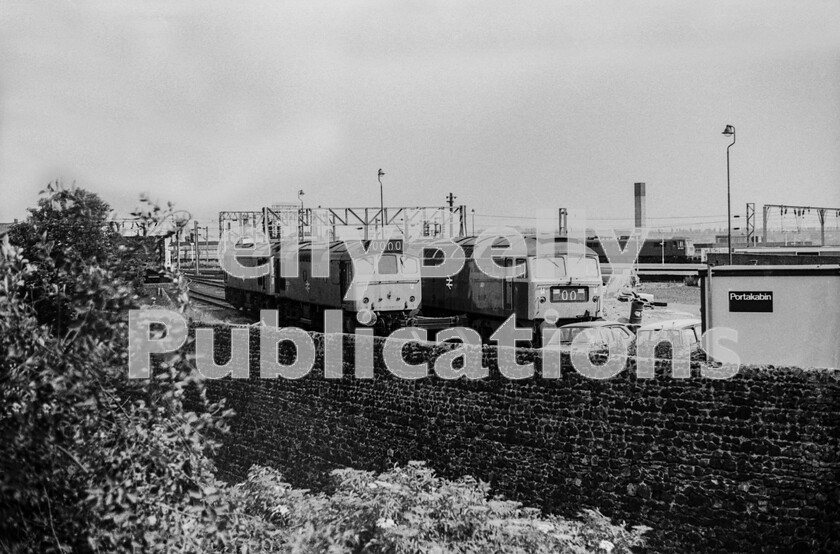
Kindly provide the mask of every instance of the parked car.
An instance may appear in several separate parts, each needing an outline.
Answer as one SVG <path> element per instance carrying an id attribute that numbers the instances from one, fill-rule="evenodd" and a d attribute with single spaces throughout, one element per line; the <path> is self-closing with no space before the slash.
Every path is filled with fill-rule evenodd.
<path id="1" fill-rule="evenodd" d="M 658 336 L 663 334 L 662 331 L 677 331 L 679 337 L 680 345 L 688 345 L 690 354 L 694 358 L 697 353 L 701 352 L 701 340 L 702 336 L 701 321 L 698 319 L 675 319 L 673 320 L 666 320 L 649 323 L 639 327 L 636 332 L 636 344 L 640 341 L 656 341 Z M 661 347 L 656 349 L 656 357 L 670 357 L 670 348 L 666 348 L 667 352 L 660 354 Z M 631 354 L 635 354 L 635 345 L 631 350 Z M 660 346 L 668 346 L 664 344 Z"/>
<path id="2" fill-rule="evenodd" d="M 584 334 L 586 339 L 585 345 L 588 350 L 597 352 L 605 351 L 611 346 L 618 344 L 630 345 L 635 337 L 630 327 L 623 323 L 615 321 L 599 321 L 592 321 L 567 324 L 557 329 L 546 347 L 558 349 L 562 352 L 570 352 L 574 341 L 579 335 Z"/>

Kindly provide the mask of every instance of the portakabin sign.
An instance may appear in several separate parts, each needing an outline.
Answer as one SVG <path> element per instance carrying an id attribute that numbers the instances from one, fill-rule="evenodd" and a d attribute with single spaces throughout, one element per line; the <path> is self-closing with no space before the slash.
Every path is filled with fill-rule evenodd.
<path id="1" fill-rule="evenodd" d="M 729 312 L 773 312 L 773 291 L 729 291 Z"/>

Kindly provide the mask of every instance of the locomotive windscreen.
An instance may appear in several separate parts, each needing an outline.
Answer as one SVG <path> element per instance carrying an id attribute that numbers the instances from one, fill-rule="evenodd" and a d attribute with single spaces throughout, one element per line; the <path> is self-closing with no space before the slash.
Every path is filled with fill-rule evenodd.
<path id="1" fill-rule="evenodd" d="M 566 276 L 566 271 L 565 260 L 562 258 L 535 258 L 532 262 L 532 269 L 534 277 L 541 279 L 546 279 L 561 278 Z"/>
<path id="2" fill-rule="evenodd" d="M 383 254 L 380 258 L 378 266 L 378 273 L 382 275 L 393 275 L 398 273 L 398 269 L 397 256 L 393 255 L 385 255 Z"/>
<path id="3" fill-rule="evenodd" d="M 577 277 L 600 277 L 600 274 L 598 270 L 598 262 L 596 258 L 592 257 L 587 257 L 571 256 L 566 259 L 569 269 L 569 275 Z"/>

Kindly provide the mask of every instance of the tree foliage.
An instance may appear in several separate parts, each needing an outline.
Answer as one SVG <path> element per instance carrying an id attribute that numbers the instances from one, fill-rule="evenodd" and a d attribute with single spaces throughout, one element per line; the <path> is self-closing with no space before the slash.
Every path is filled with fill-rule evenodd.
<path id="1" fill-rule="evenodd" d="M 16 552 L 472 552 L 495 551 L 622 552 L 639 542 L 642 530 L 613 526 L 597 513 L 587 512 L 583 521 L 567 521 L 488 496 L 487 485 L 468 479 L 455 482 L 441 480 L 420 464 L 378 475 L 352 470 L 335 471 L 336 492 L 330 496 L 290 488 L 272 469 L 254 468 L 246 482 L 234 487 L 216 480 L 211 459 L 216 444 L 210 438 L 226 431 L 227 412 L 222 404 L 202 403 L 200 412 L 187 411 L 182 401 L 187 389 L 204 399 L 202 386 L 188 360 L 178 354 L 158 358 L 151 379 L 127 379 L 127 310 L 138 308 L 141 299 L 120 257 L 99 247 L 115 244 L 99 225 L 106 208 L 93 194 L 51 187 L 28 223 L 15 229 L 14 240 L 21 246 L 3 246 L 0 268 L 0 552 Z M 185 283 L 174 276 L 179 289 L 172 308 L 183 310 L 186 300 Z M 166 212 L 155 208 L 137 216 L 154 226 Z M 85 244 L 96 237 L 104 241 L 97 245 Z"/>
<path id="2" fill-rule="evenodd" d="M 50 325 L 59 334 L 66 333 L 73 325 L 78 313 L 74 311 L 70 299 L 77 296 L 76 286 L 81 285 L 75 277 L 89 268 L 107 268 L 111 275 L 136 287 L 142 283 L 146 266 L 155 256 L 161 237 L 152 237 L 144 241 L 131 240 L 123 237 L 107 224 L 111 208 L 95 194 L 84 189 L 73 187 L 67 188 L 56 182 L 48 185 L 36 208 L 30 210 L 28 220 L 12 225 L 9 230 L 9 243 L 20 248 L 21 256 L 30 262 L 31 268 L 23 277 L 27 291 L 27 303 L 32 306 L 39 322 Z M 159 208 L 154 207 L 137 214 L 139 223 L 146 225 L 158 217 Z"/>
<path id="3" fill-rule="evenodd" d="M 81 259 L 93 264 L 102 264 L 110 255 L 117 235 L 107 227 L 107 221 L 110 210 L 110 206 L 95 194 L 84 189 L 73 187 L 67 188 L 57 182 L 48 184 L 45 191 L 46 195 L 39 200 L 37 208 L 30 208 L 27 220 L 11 226 L 9 232 L 10 241 L 23 249 L 23 254 L 31 259 L 35 258 L 44 238 L 51 247 L 50 253 L 56 258 L 60 258 Z"/>

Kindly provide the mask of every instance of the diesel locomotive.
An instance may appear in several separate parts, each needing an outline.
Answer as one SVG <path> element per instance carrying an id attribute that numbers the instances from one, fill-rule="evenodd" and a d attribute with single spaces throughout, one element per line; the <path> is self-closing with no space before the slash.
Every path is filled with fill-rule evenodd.
<path id="1" fill-rule="evenodd" d="M 277 309 L 283 321 L 297 322 L 314 329 L 321 329 L 324 311 L 330 309 L 343 311 L 345 332 L 351 332 L 359 326 L 367 326 L 384 335 L 402 326 L 419 326 L 433 331 L 457 325 L 465 325 L 477 330 L 485 341 L 514 313 L 518 326 L 533 329 L 533 344 L 539 344 L 544 329 L 553 329 L 567 323 L 600 319 L 602 312 L 603 282 L 597 253 L 583 245 L 558 237 L 536 237 L 532 235 L 522 237 L 524 248 L 516 254 L 508 254 L 510 245 L 505 239 L 497 239 L 489 253 L 493 263 L 500 268 L 516 268 L 516 276 L 487 275 L 478 264 L 477 237 L 463 237 L 451 240 L 463 251 L 464 259 L 459 271 L 447 278 L 424 276 L 428 268 L 442 263 L 443 251 L 430 244 L 404 253 L 403 240 L 388 240 L 382 254 L 351 255 L 344 240 L 329 243 L 329 276 L 313 276 L 313 255 L 318 255 L 309 241 L 297 245 L 298 267 L 294 277 L 281 276 L 281 261 L 287 254 L 279 243 L 272 246 L 269 258 L 237 258 L 242 265 L 270 265 L 270 272 L 263 277 L 244 279 L 225 274 L 225 299 L 234 306 L 253 313 L 261 309 Z"/>
<path id="2" fill-rule="evenodd" d="M 263 277 L 244 279 L 225 274 L 225 299 L 233 306 L 251 312 L 266 309 L 278 309 L 281 320 L 297 322 L 314 329 L 322 329 L 324 310 L 343 310 L 345 332 L 350 332 L 358 326 L 372 327 L 381 335 L 405 325 L 407 317 L 419 309 L 422 293 L 420 260 L 403 252 L 402 240 L 388 240 L 379 256 L 373 253 L 351 257 L 347 243 L 340 241 L 329 242 L 329 275 L 325 277 L 313 275 L 313 255 L 321 255 L 309 241 L 297 244 L 298 268 L 295 276 L 285 278 L 281 273 L 281 261 L 288 253 L 281 251 L 281 244 L 273 244 L 270 259 L 239 257 L 238 261 L 243 265 L 255 265 L 270 264 L 270 273 Z"/>
<path id="3" fill-rule="evenodd" d="M 517 267 L 518 276 L 501 278 L 484 274 L 476 260 L 476 237 L 466 237 L 452 240 L 464 250 L 465 262 L 458 274 L 445 278 L 424 278 L 422 282 L 423 297 L 422 314 L 431 316 L 464 315 L 470 327 L 477 330 L 486 341 L 498 327 L 514 313 L 519 327 L 531 327 L 534 332 L 534 344 L 539 343 L 544 328 L 552 329 L 570 322 L 600 319 L 602 312 L 603 282 L 597 253 L 583 245 L 558 237 L 538 238 L 532 235 L 523 237 L 526 249 L 517 255 L 496 255 L 491 258 L 500 267 Z M 424 248 L 424 266 L 434 265 L 442 254 L 434 248 Z M 510 245 L 503 240 L 493 245 L 502 248 Z M 537 240 L 544 242 L 537 251 Z"/>
<path id="4" fill-rule="evenodd" d="M 643 244 L 636 259 L 636 263 L 695 263 L 699 261 L 699 256 L 692 240 L 685 237 L 676 236 L 667 238 L 646 239 Z M 609 263 L 600 241 L 596 237 L 587 238 L 587 246 L 597 253 L 602 264 Z M 628 237 L 624 236 L 619 239 L 619 246 L 623 249 Z"/>

